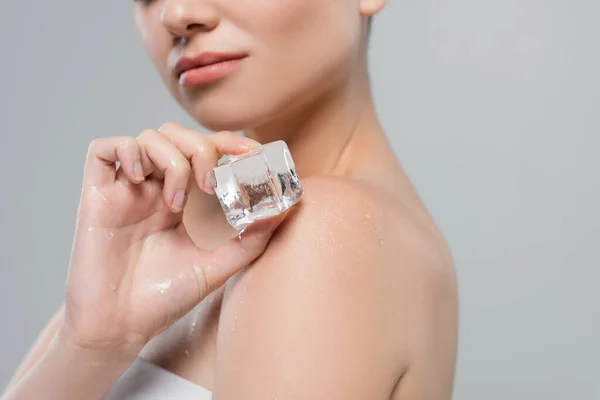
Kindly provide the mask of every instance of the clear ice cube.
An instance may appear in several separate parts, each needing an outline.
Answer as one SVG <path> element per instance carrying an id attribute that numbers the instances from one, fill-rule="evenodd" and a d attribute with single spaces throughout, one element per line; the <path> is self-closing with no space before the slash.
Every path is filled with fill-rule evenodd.
<path id="1" fill-rule="evenodd" d="M 288 146 L 284 141 L 280 140 L 265 144 L 243 155 L 224 157 L 213 170 L 213 186 L 228 221 L 235 229 L 240 230 L 246 227 L 249 223 L 278 215 L 299 201 L 303 192 Z"/>

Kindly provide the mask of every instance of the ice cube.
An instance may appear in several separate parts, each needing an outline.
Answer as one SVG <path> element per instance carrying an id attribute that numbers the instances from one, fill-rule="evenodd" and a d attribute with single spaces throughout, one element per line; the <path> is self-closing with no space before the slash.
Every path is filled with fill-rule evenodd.
<path id="1" fill-rule="evenodd" d="M 237 156 L 224 157 L 213 171 L 213 186 L 228 221 L 235 229 L 240 230 L 252 222 L 278 215 L 299 201 L 303 192 L 288 146 L 284 141 L 280 140 L 262 145 L 247 153 Z"/>

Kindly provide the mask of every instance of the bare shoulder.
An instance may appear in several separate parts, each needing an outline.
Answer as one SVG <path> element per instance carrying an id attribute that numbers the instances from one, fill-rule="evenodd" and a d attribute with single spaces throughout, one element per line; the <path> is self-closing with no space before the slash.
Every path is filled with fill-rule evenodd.
<path id="1" fill-rule="evenodd" d="M 250 267 L 229 283 L 223 305 L 218 340 L 216 390 L 224 398 L 266 398 L 277 392 L 281 398 L 343 398 L 347 399 L 388 398 L 397 390 L 399 379 L 412 371 L 419 349 L 418 338 L 430 328 L 423 326 L 431 312 L 440 313 L 436 304 L 452 296 L 453 286 L 451 268 L 444 252 L 430 235 L 391 199 L 368 185 L 338 178 L 312 178 L 302 181 L 305 191 L 302 201 L 293 208 L 272 239 L 265 253 Z"/>
<path id="2" fill-rule="evenodd" d="M 373 272 L 398 274 L 407 273 L 439 278 L 442 282 L 446 280 L 452 281 L 454 276 L 452 256 L 442 236 L 418 216 L 413 214 L 404 204 L 378 189 L 365 183 L 339 178 L 319 177 L 307 179 L 304 183 L 305 193 L 302 201 L 282 225 L 269 250 L 287 252 L 294 249 L 320 249 L 329 254 L 347 258 L 351 255 L 368 257 L 348 260 L 351 265 Z M 345 265 L 332 265 L 333 269 Z M 315 251 L 315 257 L 320 254 Z"/>

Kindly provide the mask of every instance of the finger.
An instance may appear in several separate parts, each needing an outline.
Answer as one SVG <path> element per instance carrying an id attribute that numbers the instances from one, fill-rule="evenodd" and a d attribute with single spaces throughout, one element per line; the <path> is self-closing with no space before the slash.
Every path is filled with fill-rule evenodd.
<path id="1" fill-rule="evenodd" d="M 180 151 L 163 135 L 155 130 L 146 130 L 138 136 L 137 140 L 143 153 L 145 153 L 157 170 L 164 174 L 163 197 L 166 204 L 174 212 L 180 212 L 183 208 L 188 190 L 188 181 L 191 169 L 190 164 Z"/>
<path id="2" fill-rule="evenodd" d="M 146 179 L 151 173 L 153 178 L 164 179 L 164 177 L 161 172 L 157 169 L 146 153 L 140 147 L 138 142 L 135 138 L 131 138 L 135 141 L 135 145 L 138 149 L 139 165 L 134 165 L 135 172 L 136 178 L 141 177 L 140 182 Z M 130 179 L 128 175 L 124 169 L 119 166 L 116 171 L 116 175 L 115 180 L 120 181 L 129 181 Z"/>
<path id="3" fill-rule="evenodd" d="M 142 172 L 140 150 L 134 137 L 113 137 L 96 139 L 89 145 L 84 174 L 84 178 L 87 183 L 95 186 L 99 186 L 114 182 L 116 175 L 116 162 L 120 162 L 120 168 L 129 180 L 134 183 L 138 183 L 144 180 L 144 176 Z"/>
<path id="4" fill-rule="evenodd" d="M 268 219 L 255 222 L 249 225 L 243 232 L 240 237 L 236 237 L 228 241 L 216 249 L 202 253 L 202 261 L 195 268 L 199 286 L 203 292 L 201 298 L 203 298 L 211 292 L 222 285 L 232 276 L 247 266 L 264 252 L 274 231 L 285 218 L 287 211 L 279 215 Z"/>
<path id="5" fill-rule="evenodd" d="M 219 156 L 226 155 L 238 155 L 243 154 L 261 145 L 260 143 L 252 139 L 242 135 L 239 135 L 230 131 L 219 131 L 208 136 L 214 144 L 218 152 Z"/>
<path id="6" fill-rule="evenodd" d="M 163 133 L 170 141 L 174 143 L 177 147 L 190 162 L 193 170 L 196 183 L 200 189 L 208 193 L 213 194 L 212 181 L 209 177 L 209 173 L 217 164 L 220 157 L 225 154 L 230 155 L 243 154 L 260 145 L 259 143 L 251 139 L 236 134 L 232 132 L 221 132 L 210 135 L 204 135 L 198 132 L 187 129 L 176 123 L 171 122 L 163 125 L 159 128 L 159 132 Z"/>
<path id="7" fill-rule="evenodd" d="M 159 128 L 159 132 L 165 135 L 179 150 L 190 163 L 193 170 L 196 183 L 201 190 L 205 190 L 205 175 L 211 165 L 216 165 L 218 159 L 218 155 L 214 146 L 205 136 L 197 132 L 185 129 L 179 124 L 171 122 L 163 125 Z"/>

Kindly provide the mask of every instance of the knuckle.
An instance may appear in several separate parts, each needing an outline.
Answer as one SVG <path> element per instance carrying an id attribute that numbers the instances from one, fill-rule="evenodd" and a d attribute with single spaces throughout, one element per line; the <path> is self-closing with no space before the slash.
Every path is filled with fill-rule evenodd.
<path id="1" fill-rule="evenodd" d="M 201 142 L 197 144 L 195 149 L 196 153 L 201 154 L 205 153 L 207 151 L 206 146 L 207 145 L 203 142 Z"/>
<path id="2" fill-rule="evenodd" d="M 209 152 L 215 147 L 210 135 L 206 135 L 201 133 L 196 133 L 194 136 L 194 145 L 195 143 L 194 149 L 195 153 L 202 154 Z"/>
<path id="3" fill-rule="evenodd" d="M 88 147 L 88 153 L 92 153 L 95 150 L 99 148 L 104 139 L 96 138 L 91 141 Z"/>
<path id="4" fill-rule="evenodd" d="M 183 176 L 187 175 L 191 172 L 191 168 L 190 164 L 186 161 L 176 161 L 173 163 L 175 169 L 178 173 L 179 174 Z"/>
<path id="5" fill-rule="evenodd" d="M 175 159 L 176 160 L 171 160 L 169 166 L 167 167 L 165 172 L 175 177 L 179 178 L 183 178 L 189 175 L 191 171 L 191 166 L 187 160 Z"/>
<path id="6" fill-rule="evenodd" d="M 219 138 L 227 140 L 232 140 L 239 139 L 239 135 L 231 131 L 222 131 L 215 133 L 214 136 L 215 139 Z"/>
<path id="7" fill-rule="evenodd" d="M 214 142 L 210 135 L 198 135 L 198 137 L 195 148 L 195 155 L 204 159 L 208 158 L 212 160 L 212 159 L 217 153 L 217 147 Z"/>
<path id="8" fill-rule="evenodd" d="M 122 137 L 118 139 L 117 147 L 121 150 L 122 150 L 126 151 L 130 149 L 135 149 L 136 145 L 136 142 L 134 138 L 130 137 Z"/>
<path id="9" fill-rule="evenodd" d="M 136 139 L 142 141 L 142 142 L 147 140 L 155 135 L 155 131 L 151 129 L 144 129 L 137 137 Z"/>
<path id="10" fill-rule="evenodd" d="M 177 129 L 181 127 L 178 123 L 170 121 L 164 123 L 160 126 L 158 130 L 161 132 L 170 130 Z"/>
<path id="11" fill-rule="evenodd" d="M 195 274 L 197 284 L 200 295 L 200 299 L 206 297 L 210 292 L 211 287 L 210 286 L 208 276 L 204 266 L 194 265 L 193 267 Z"/>

